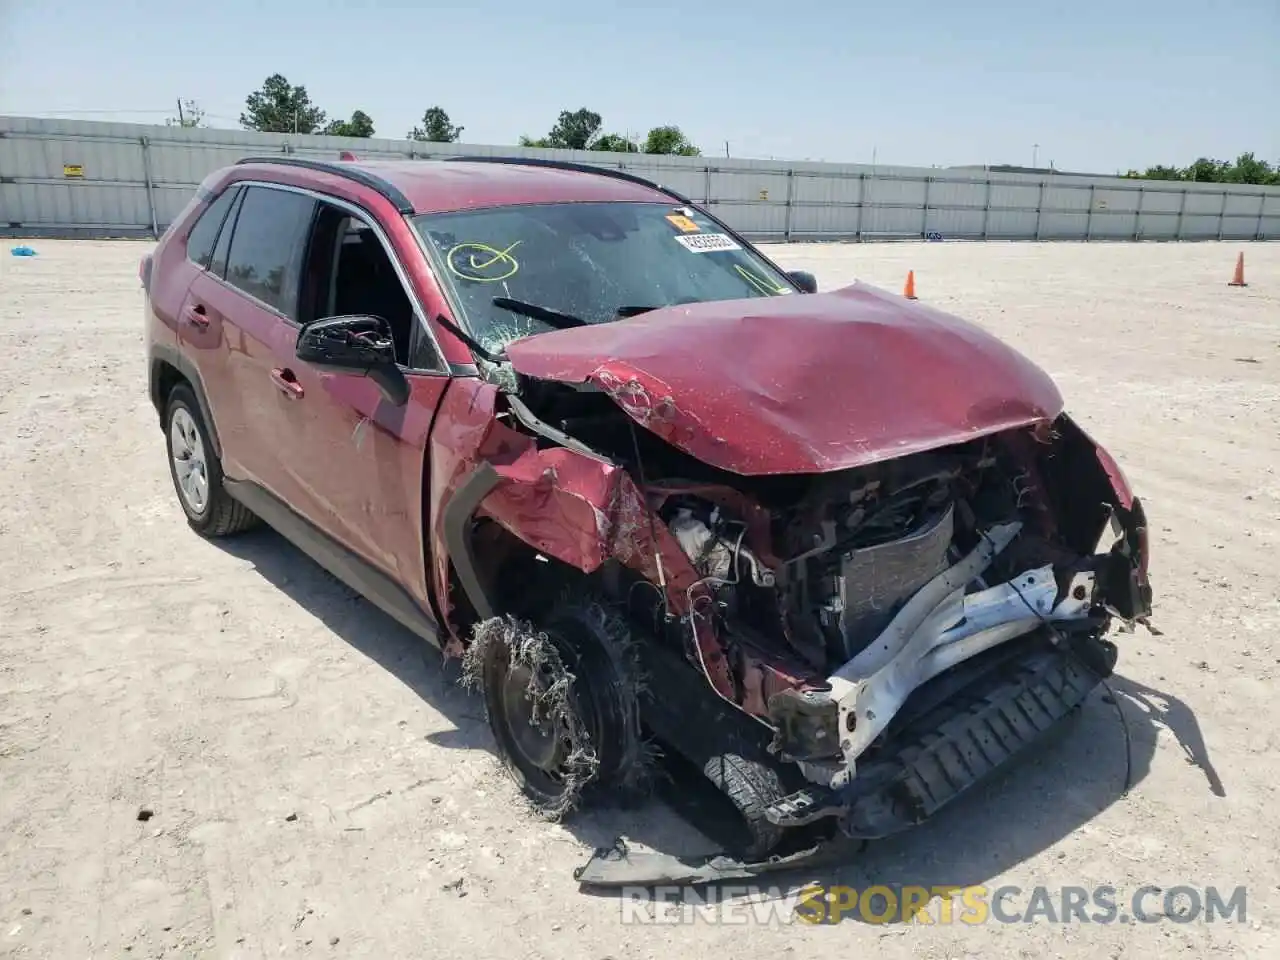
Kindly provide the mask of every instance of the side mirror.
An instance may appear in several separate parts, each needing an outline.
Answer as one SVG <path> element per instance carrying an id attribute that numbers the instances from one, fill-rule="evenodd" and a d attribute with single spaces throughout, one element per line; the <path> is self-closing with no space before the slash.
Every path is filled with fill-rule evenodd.
<path id="1" fill-rule="evenodd" d="M 399 407 L 407 402 L 410 390 L 408 382 L 396 363 L 394 343 L 388 322 L 381 317 L 361 315 L 329 317 L 304 326 L 297 337 L 295 352 L 299 359 L 322 370 L 367 376 L 376 383 L 387 400 Z"/>
<path id="2" fill-rule="evenodd" d="M 793 282 L 805 293 L 816 293 L 818 288 L 816 277 L 812 273 L 805 271 L 789 271 L 788 275 Z"/>

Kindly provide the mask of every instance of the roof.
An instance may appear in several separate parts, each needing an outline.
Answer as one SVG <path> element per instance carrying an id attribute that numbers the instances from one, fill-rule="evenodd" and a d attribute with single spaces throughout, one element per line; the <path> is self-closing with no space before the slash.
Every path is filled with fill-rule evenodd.
<path id="1" fill-rule="evenodd" d="M 241 163 L 282 164 L 349 176 L 385 193 L 389 186 L 403 212 L 436 213 L 528 203 L 608 201 L 671 203 L 674 197 L 655 187 L 610 175 L 613 171 L 601 170 L 599 174 L 581 169 L 534 165 L 518 162 L 451 161 L 431 160 L 331 162 L 266 157 L 245 159 Z"/>

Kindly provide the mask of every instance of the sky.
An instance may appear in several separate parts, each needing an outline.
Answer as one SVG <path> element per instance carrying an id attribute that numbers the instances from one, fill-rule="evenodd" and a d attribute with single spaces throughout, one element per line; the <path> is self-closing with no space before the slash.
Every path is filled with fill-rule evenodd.
<path id="1" fill-rule="evenodd" d="M 0 0 L 0 114 L 163 123 L 180 98 L 196 100 L 214 126 L 237 127 L 245 97 L 275 72 L 306 88 L 313 102 L 335 119 L 360 108 L 373 117 L 377 135 L 402 139 L 428 106 L 443 105 L 470 144 L 513 144 L 521 134 L 544 136 L 561 110 L 586 107 L 602 115 L 606 131 L 640 135 L 656 124 L 676 124 L 707 154 L 751 157 L 931 166 L 1004 163 L 1106 173 L 1163 163 L 1185 165 L 1200 156 L 1231 160 L 1244 151 L 1280 163 L 1280 0 L 1075 0 L 974 0 L 827 4 L 712 0 L 417 0 L 219 0 L 214 4 L 181 0 Z"/>

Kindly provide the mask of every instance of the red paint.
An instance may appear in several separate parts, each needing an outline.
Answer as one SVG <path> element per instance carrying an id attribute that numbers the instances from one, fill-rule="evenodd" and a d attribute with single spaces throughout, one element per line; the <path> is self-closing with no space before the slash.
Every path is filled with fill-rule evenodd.
<path id="1" fill-rule="evenodd" d="M 476 514 L 486 516 L 543 553 L 590 574 L 612 556 L 653 583 L 666 582 L 669 609 L 679 617 L 697 607 L 701 595 L 696 586 L 700 578 L 669 529 L 650 512 L 681 488 L 666 488 L 656 491 L 647 507 L 630 476 L 620 468 L 564 448 L 537 449 L 531 438 L 507 427 L 494 416 L 500 399 L 495 386 L 475 380 L 456 380 L 441 403 L 431 441 L 432 482 L 430 500 L 434 586 L 444 621 L 456 630 L 449 594 L 449 559 L 443 537 L 443 509 L 459 486 L 483 459 L 489 461 L 502 480 L 480 504 Z M 749 653 L 745 700 L 751 712 L 764 716 L 768 697 L 779 690 L 821 680 L 814 671 L 763 651 Z M 722 697 L 736 698 L 724 648 L 707 621 L 695 616 L 693 627 L 709 680 Z M 728 503 L 750 503 L 735 491 L 697 488 Z M 455 635 L 449 651 L 461 652 L 461 638 Z M 654 557 L 661 557 L 662 576 Z"/>
<path id="2" fill-rule="evenodd" d="M 769 512 L 732 486 L 653 484 L 646 500 L 625 469 L 570 450 L 539 443 L 501 418 L 503 399 L 495 385 L 476 378 L 409 371 L 410 397 L 405 407 L 392 407 L 366 378 L 319 372 L 296 360 L 296 327 L 186 260 L 186 238 L 205 201 L 193 198 L 154 251 L 147 283 L 149 349 L 179 351 L 204 392 L 228 476 L 257 481 L 331 536 L 397 581 L 450 632 L 449 653 L 464 649 L 441 522 L 452 495 L 482 461 L 494 467 L 501 480 L 476 510 L 530 546 L 587 574 L 614 558 L 665 590 L 667 607 L 693 635 L 696 665 L 720 694 L 760 717 L 778 691 L 822 682 L 821 675 L 782 652 L 744 648 L 736 673 L 703 607 L 710 601 L 691 562 L 656 512 L 673 494 L 694 493 L 739 515 L 748 525 L 746 543 L 772 567 Z M 634 420 L 710 464 L 744 475 L 826 472 L 863 465 L 1025 425 L 1045 428 L 1063 409 L 1060 395 L 1044 372 L 976 326 L 920 304 L 859 284 L 840 291 L 666 308 L 613 324 L 549 333 L 516 342 L 508 350 L 515 368 L 534 377 L 601 386 Z M 394 184 L 421 213 L 518 203 L 589 201 L 669 201 L 669 196 L 643 185 L 552 168 L 423 162 L 359 164 Z M 201 184 L 204 198 L 236 180 L 264 180 L 305 188 L 355 203 L 380 225 L 426 312 L 446 362 L 470 365 L 470 351 L 434 319 L 453 316 L 410 224 L 381 194 L 335 173 L 263 163 L 226 168 Z M 1136 504 L 1114 459 L 1099 447 L 1097 457 L 1126 510 Z M 287 400 L 271 374 L 288 370 L 302 393 Z M 199 304 L 209 322 L 195 326 L 181 318 Z M 1145 528 L 1140 534 L 1145 571 Z"/>
<path id="3" fill-rule="evenodd" d="M 860 283 L 839 291 L 671 307 L 614 323 L 546 333 L 512 343 L 507 351 L 516 369 L 530 376 L 573 383 L 590 381 L 606 390 L 632 418 L 676 446 L 714 466 L 746 475 L 828 472 L 896 458 L 1020 426 L 1052 420 L 1063 408 L 1062 398 L 1050 378 L 1026 358 L 973 324 Z"/>
<path id="4" fill-rule="evenodd" d="M 1128 511 L 1133 507 L 1134 495 L 1126 477 L 1114 457 L 1103 447 L 1095 443 L 1098 460 L 1104 472 L 1107 476 L 1111 484 L 1120 506 Z"/>
<path id="5" fill-rule="evenodd" d="M 366 161 L 358 166 L 389 182 L 404 194 L 418 213 L 448 212 L 514 204 L 552 202 L 629 201 L 671 203 L 671 197 L 653 188 L 622 180 L 598 176 L 585 176 L 578 172 L 552 168 L 455 161 Z"/>

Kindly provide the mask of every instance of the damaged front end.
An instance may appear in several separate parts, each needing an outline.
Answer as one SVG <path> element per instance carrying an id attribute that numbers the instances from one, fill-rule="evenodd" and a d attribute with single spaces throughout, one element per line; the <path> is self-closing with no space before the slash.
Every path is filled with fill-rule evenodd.
<path id="1" fill-rule="evenodd" d="M 1151 609 L 1145 512 L 1112 458 L 1061 410 L 1061 401 L 1042 373 L 966 328 L 945 326 L 931 312 L 877 333 L 902 354 L 904 331 L 936 353 L 938 338 L 952 337 L 951 363 L 986 359 L 991 383 L 965 370 L 931 392 L 913 383 L 900 391 L 896 413 L 863 430 L 846 411 L 890 408 L 888 381 L 852 378 L 830 387 L 824 408 L 799 386 L 743 362 L 734 381 L 718 380 L 689 403 L 676 382 L 690 369 L 654 368 L 665 346 L 648 340 L 645 355 L 574 366 L 601 349 L 583 329 L 534 338 L 569 345 L 564 352 L 513 344 L 514 382 L 501 394 L 486 384 L 457 418 L 489 431 L 477 454 L 485 480 L 451 526 L 447 495 L 437 497 L 458 579 L 476 617 L 493 616 L 495 586 L 511 568 L 494 562 L 485 576 L 476 527 L 489 520 L 545 561 L 559 561 L 627 625 L 648 675 L 645 728 L 705 771 L 728 755 L 771 771 L 770 792 L 738 807 L 754 824 L 754 855 L 765 854 L 783 830 L 833 822 L 850 838 L 879 838 L 915 824 L 1022 751 L 1077 707 L 1114 666 L 1116 649 L 1106 638 L 1113 619 L 1143 621 Z M 814 324 L 807 362 L 834 363 L 821 341 L 827 328 Z M 454 491 L 468 487 L 459 463 Z M 829 301 L 807 311 L 850 306 Z"/>

